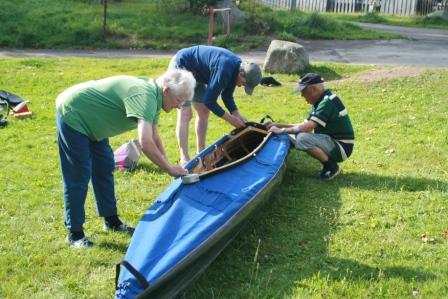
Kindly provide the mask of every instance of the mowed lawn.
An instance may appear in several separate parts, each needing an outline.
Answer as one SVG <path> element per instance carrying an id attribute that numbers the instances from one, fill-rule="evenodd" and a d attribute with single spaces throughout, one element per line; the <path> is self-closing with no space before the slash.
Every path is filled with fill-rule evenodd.
<path id="1" fill-rule="evenodd" d="M 441 298 L 448 296 L 448 138 L 447 119 L 448 69 L 427 69 L 417 76 L 357 81 L 356 75 L 379 68 L 371 65 L 314 64 L 311 69 L 322 73 L 331 88 L 340 96 L 346 105 L 356 130 L 356 144 L 353 156 L 342 165 L 343 173 L 330 182 L 321 182 L 314 179 L 320 168 L 320 164 L 300 152 L 291 150 L 285 179 L 268 204 L 248 222 L 239 235 L 187 292 L 183 298 Z M 95 248 L 76 251 L 65 244 L 66 231 L 63 225 L 62 190 L 57 151 L 54 101 L 59 92 L 79 82 L 120 74 L 156 77 L 166 69 L 169 60 L 135 59 L 71 59 L 1 58 L 0 63 L 0 88 L 16 93 L 29 100 L 33 118 L 21 121 L 10 118 L 9 127 L 0 130 L 1 151 L 0 162 L 0 298 L 112 298 L 114 291 L 115 264 L 123 258 L 130 240 L 129 236 L 102 232 L 102 220 L 96 214 L 94 201 L 90 192 L 86 204 L 87 218 L 85 230 L 95 243 Z M 276 88 L 258 87 L 251 98 L 240 89 L 235 94 L 242 114 L 255 121 L 268 114 L 280 122 L 301 122 L 307 115 L 310 107 L 298 96 L 290 93 L 297 76 L 274 75 L 284 86 Z M 119 210 L 121 217 L 134 226 L 152 201 L 168 186 L 172 180 L 144 158 L 135 172 L 115 174 Z M 170 160 L 176 162 L 178 158 L 174 132 L 176 115 L 174 110 L 171 114 L 161 113 L 160 129 Z M 230 126 L 213 116 L 210 121 L 208 144 L 231 130 Z M 137 134 L 132 132 L 110 139 L 114 149 Z"/>

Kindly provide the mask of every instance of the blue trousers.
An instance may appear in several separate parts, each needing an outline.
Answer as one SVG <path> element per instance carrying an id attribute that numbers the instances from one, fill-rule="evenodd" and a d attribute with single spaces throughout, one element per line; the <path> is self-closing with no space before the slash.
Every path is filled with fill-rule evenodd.
<path id="1" fill-rule="evenodd" d="M 82 231 L 85 220 L 85 211 L 84 207 L 88 189 L 88 185 L 90 180 L 92 185 L 98 214 L 103 217 L 117 215 L 116 201 L 114 189 L 114 180 L 113 176 L 114 164 L 114 159 L 113 152 L 110 146 L 107 138 L 100 141 L 92 141 L 85 135 L 68 126 L 63 120 L 59 113 L 56 118 L 58 133 L 58 144 L 63 183 L 64 213 L 64 220 L 66 228 L 71 231 Z"/>

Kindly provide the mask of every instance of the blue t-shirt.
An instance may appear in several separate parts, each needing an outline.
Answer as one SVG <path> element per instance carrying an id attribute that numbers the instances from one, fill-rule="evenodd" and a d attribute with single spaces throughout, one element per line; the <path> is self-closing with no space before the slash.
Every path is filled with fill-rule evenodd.
<path id="1" fill-rule="evenodd" d="M 220 95 L 227 109 L 231 112 L 237 110 L 233 95 L 236 85 L 236 81 L 241 62 L 240 58 L 228 50 L 223 48 L 210 46 L 194 46 L 189 48 L 185 48 L 177 52 L 176 57 L 176 64 L 178 68 L 186 69 L 192 73 L 198 83 L 207 84 L 207 89 L 205 94 L 204 103 L 213 113 L 221 118 L 225 112 L 217 102 L 218 97 Z"/>

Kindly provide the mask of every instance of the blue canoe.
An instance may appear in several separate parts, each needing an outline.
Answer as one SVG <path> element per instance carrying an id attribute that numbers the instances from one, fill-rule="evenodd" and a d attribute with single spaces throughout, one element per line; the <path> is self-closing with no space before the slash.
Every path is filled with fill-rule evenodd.
<path id="1" fill-rule="evenodd" d="M 181 179 L 177 178 L 155 201 L 145 213 L 137 226 L 124 259 L 117 267 L 116 289 L 115 298 L 172 298 L 177 296 L 197 278 L 237 234 L 246 220 L 268 199 L 274 187 L 281 182 L 286 166 L 286 159 L 290 148 L 288 135 L 272 135 L 267 133 L 262 125 L 253 123 L 242 130 L 236 130 L 220 139 L 202 152 L 185 166 L 190 172 L 197 173 L 200 178 L 199 182 L 191 184 L 183 184 Z"/>

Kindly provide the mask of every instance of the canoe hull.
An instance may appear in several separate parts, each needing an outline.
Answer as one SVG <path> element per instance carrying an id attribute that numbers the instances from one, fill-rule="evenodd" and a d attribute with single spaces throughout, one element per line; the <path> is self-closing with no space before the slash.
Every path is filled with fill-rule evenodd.
<path id="1" fill-rule="evenodd" d="M 237 235 L 240 230 L 253 214 L 267 202 L 275 189 L 282 181 L 286 167 L 285 164 L 280 170 L 277 176 L 267 185 L 265 189 L 261 192 L 243 209 L 225 226 L 211 238 L 196 250 L 173 270 L 170 274 L 163 278 L 156 284 L 148 288 L 140 295 L 137 298 L 141 299 L 146 298 L 173 298 L 180 293 L 202 274 L 213 261 L 227 246 Z"/>
<path id="2" fill-rule="evenodd" d="M 163 193 L 147 211 L 138 224 L 125 258 L 148 282 L 150 286 L 142 286 L 128 269 L 122 268 L 116 293 L 116 298 L 173 298 L 191 284 L 235 237 L 244 224 L 269 198 L 273 191 L 280 183 L 285 172 L 287 155 L 289 151 L 289 141 L 287 135 L 275 135 L 270 138 L 259 152 L 250 159 L 234 167 L 205 178 L 196 184 L 182 185 L 179 178 Z"/>

